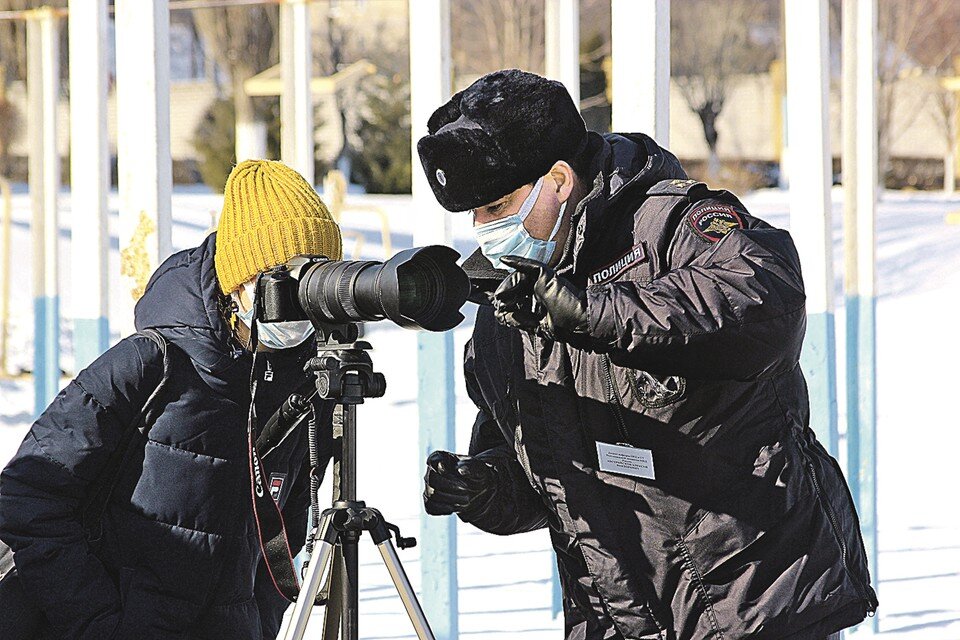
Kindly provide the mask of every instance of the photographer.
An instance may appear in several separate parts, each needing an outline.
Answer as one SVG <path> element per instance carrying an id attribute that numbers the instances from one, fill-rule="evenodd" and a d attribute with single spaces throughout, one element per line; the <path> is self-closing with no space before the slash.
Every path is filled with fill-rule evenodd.
<path id="1" fill-rule="evenodd" d="M 281 264 L 297 267 L 297 256 L 321 254 L 338 260 L 342 254 L 340 230 L 311 186 L 295 171 L 278 162 L 246 161 L 235 167 L 228 179 L 218 230 L 197 247 L 174 254 L 156 270 L 136 308 L 137 334 L 121 340 L 75 378 L 37 420 L 0 478 L 0 539 L 11 547 L 26 601 L 37 605 L 46 621 L 36 637 L 67 640 L 202 639 L 258 640 L 275 638 L 288 601 L 280 596 L 261 553 L 260 518 L 251 504 L 265 482 L 285 521 L 290 555 L 304 545 L 310 496 L 305 423 L 262 459 L 262 470 L 251 446 L 264 422 L 294 390 L 309 396 L 314 380 L 302 367 L 316 351 L 310 322 L 257 324 L 258 345 L 250 340 L 257 274 Z M 122 460 L 96 537 L 83 525 L 88 499 L 110 481 L 119 443 L 155 389 L 159 395 L 148 416 L 149 435 Z M 313 402 L 322 435 L 320 474 L 330 456 L 332 404 Z"/>
<path id="2" fill-rule="evenodd" d="M 562 581 L 567 638 L 761 638 L 818 640 L 861 621 L 876 608 L 854 506 L 839 468 L 810 430 L 806 385 L 798 363 L 805 326 L 805 300 L 798 256 L 790 235 L 750 215 L 735 196 L 688 179 L 676 158 L 646 135 L 589 133 L 563 85 L 519 70 L 503 70 L 484 76 L 434 112 L 417 150 L 438 202 L 449 211 L 470 211 L 480 249 L 465 262 L 483 301 L 464 359 L 468 393 L 479 409 L 468 456 L 436 451 L 427 460 L 424 499 L 428 514 L 453 514 L 487 532 L 509 534 L 549 526 Z"/>

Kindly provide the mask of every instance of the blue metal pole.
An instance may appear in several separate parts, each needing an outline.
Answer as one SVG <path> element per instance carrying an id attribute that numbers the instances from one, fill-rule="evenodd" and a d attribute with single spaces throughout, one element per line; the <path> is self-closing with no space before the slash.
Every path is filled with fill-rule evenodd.
<path id="1" fill-rule="evenodd" d="M 879 590 L 879 562 L 877 516 L 877 478 L 876 455 L 877 451 L 876 424 L 876 298 L 868 295 L 848 295 L 845 302 L 847 317 L 847 373 L 847 477 L 859 517 L 873 588 Z M 879 631 L 879 617 L 875 616 L 867 623 L 875 634 Z"/>
<path id="2" fill-rule="evenodd" d="M 34 348 L 34 385 L 35 397 L 34 412 L 36 416 L 42 413 L 58 392 L 60 387 L 59 346 L 59 298 L 55 295 L 50 296 L 40 296 L 34 299 L 34 329 L 35 333 Z"/>
<path id="3" fill-rule="evenodd" d="M 861 296 L 859 300 L 859 400 L 859 423 L 860 427 L 859 442 L 859 465 L 851 468 L 851 476 L 857 475 L 857 492 L 852 495 L 859 498 L 857 505 L 874 590 L 879 590 L 879 557 L 877 503 L 877 432 L 876 409 L 876 298 L 872 296 Z M 875 615 L 871 622 L 874 633 L 879 631 L 879 617 Z"/>
<path id="4" fill-rule="evenodd" d="M 58 19 L 51 8 L 43 8 L 32 11 L 27 19 L 28 106 L 32 117 L 28 119 L 29 141 L 29 183 L 32 213 L 34 312 L 34 370 L 35 414 L 39 415 L 58 392 L 60 379 L 59 344 L 58 249 L 59 224 L 58 213 L 58 194 L 60 183 L 59 160 L 56 138 L 59 95 L 59 48 Z"/>
<path id="5" fill-rule="evenodd" d="M 555 555 L 551 557 L 552 561 L 551 598 L 551 612 L 554 619 L 563 613 L 563 599 L 562 586 L 560 580 L 557 562 Z"/>
<path id="6" fill-rule="evenodd" d="M 832 456 L 838 456 L 838 415 L 836 385 L 836 355 L 834 313 L 828 312 L 807 314 L 807 329 L 800 360 L 802 369 L 807 380 L 811 415 L 811 426 L 819 440 Z"/>
<path id="7" fill-rule="evenodd" d="M 97 318 L 74 318 L 74 346 L 75 368 L 78 371 L 92 362 L 110 347 L 109 324 L 107 317 Z M 81 294 L 77 290 L 77 295 Z"/>
<path id="8" fill-rule="evenodd" d="M 860 408 L 860 381 L 861 371 L 859 359 L 860 341 L 859 331 L 860 319 L 860 298 L 854 291 L 845 296 L 846 330 L 845 342 L 846 346 L 846 406 L 847 478 L 855 504 L 859 513 L 860 507 L 861 431 Z"/>
<path id="9" fill-rule="evenodd" d="M 420 465 L 435 450 L 455 451 L 455 395 L 453 361 L 453 334 L 449 332 L 439 334 L 423 332 L 418 335 L 418 400 L 420 431 Z M 443 517 L 431 516 L 421 512 L 420 541 L 423 607 L 437 638 L 458 638 L 458 610 L 456 516 Z"/>

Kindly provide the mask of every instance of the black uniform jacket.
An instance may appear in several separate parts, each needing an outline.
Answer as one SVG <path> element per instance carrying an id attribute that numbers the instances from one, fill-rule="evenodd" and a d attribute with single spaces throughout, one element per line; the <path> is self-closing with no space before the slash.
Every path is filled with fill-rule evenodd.
<path id="1" fill-rule="evenodd" d="M 490 498 L 460 514 L 464 520 L 492 533 L 507 534 L 549 526 L 564 585 L 567 638 L 648 638 L 689 640 L 711 638 L 817 639 L 858 622 L 876 607 L 854 505 L 838 464 L 818 442 L 809 426 L 808 392 L 798 362 L 805 326 L 805 299 L 797 252 L 789 234 L 749 215 L 737 198 L 688 180 L 674 157 L 644 135 L 592 135 L 597 175 L 592 190 L 579 205 L 558 272 L 587 289 L 591 333 L 599 353 L 584 351 L 496 324 L 489 306 L 481 307 L 464 359 L 469 393 L 479 408 L 470 450 L 495 466 L 499 485 Z M 599 470 L 597 443 L 622 443 L 652 452 L 654 479 Z"/>
<path id="2" fill-rule="evenodd" d="M 28 597 L 39 605 L 49 622 L 44 638 L 95 640 L 207 639 L 256 640 L 276 637 L 286 602 L 276 591 L 263 565 L 252 510 L 247 438 L 251 354 L 230 348 L 229 331 L 220 316 L 214 265 L 215 235 L 198 247 L 172 255 L 158 268 L 136 308 L 137 329 L 155 328 L 168 339 L 173 370 L 147 441 L 140 438 L 139 454 L 128 458 L 105 515 L 101 544 L 92 549 L 81 526 L 80 506 L 99 482 L 121 435 L 159 381 L 163 368 L 159 346 L 147 336 L 135 335 L 120 341 L 69 383 L 33 425 L 16 455 L 0 475 L 0 538 L 14 550 L 15 563 Z M 262 461 L 284 514 L 293 554 L 304 544 L 309 496 L 306 432 L 301 427 Z M 258 355 L 256 404 L 262 423 L 294 389 L 311 382 L 301 367 L 312 352 L 312 339 L 299 348 Z M 323 413 L 321 424 L 330 424 L 329 406 L 318 405 Z"/>

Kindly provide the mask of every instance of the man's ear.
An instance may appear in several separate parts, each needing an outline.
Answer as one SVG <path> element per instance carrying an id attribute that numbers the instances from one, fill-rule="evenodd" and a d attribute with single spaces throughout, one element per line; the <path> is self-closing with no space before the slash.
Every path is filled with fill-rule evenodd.
<path id="1" fill-rule="evenodd" d="M 561 203 L 565 202 L 572 194 L 576 177 L 572 167 L 566 161 L 560 160 L 555 163 L 550 169 L 549 174 L 555 185 L 556 197 Z"/>

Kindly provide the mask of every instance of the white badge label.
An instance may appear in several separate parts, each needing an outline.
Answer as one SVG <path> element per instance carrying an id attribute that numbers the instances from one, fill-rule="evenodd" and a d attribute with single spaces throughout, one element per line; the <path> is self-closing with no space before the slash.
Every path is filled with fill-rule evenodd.
<path id="1" fill-rule="evenodd" d="M 655 479 L 653 456 L 651 450 L 619 445 L 597 442 L 599 465 L 601 471 L 621 474 L 651 480 Z"/>

